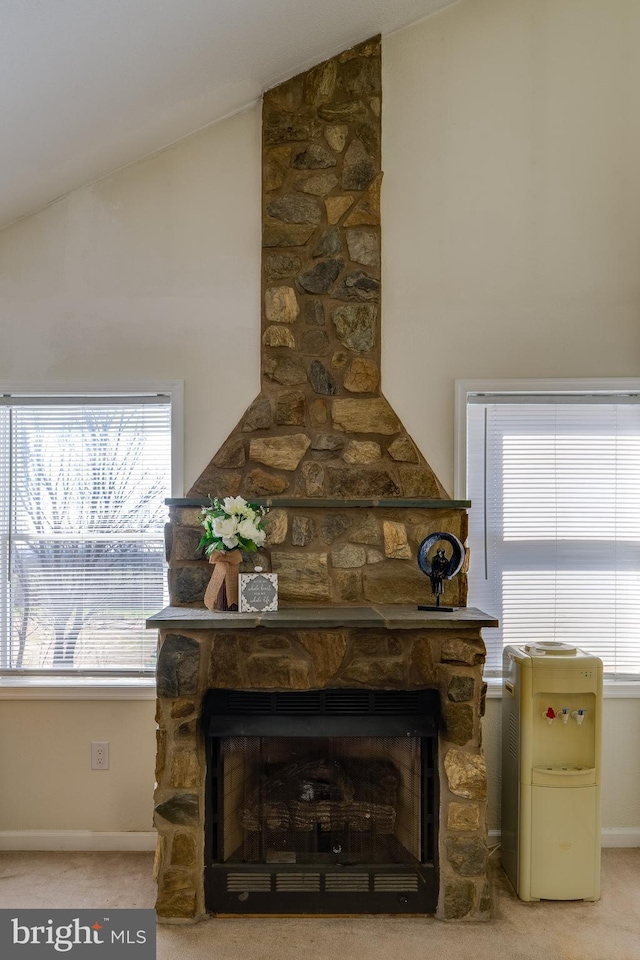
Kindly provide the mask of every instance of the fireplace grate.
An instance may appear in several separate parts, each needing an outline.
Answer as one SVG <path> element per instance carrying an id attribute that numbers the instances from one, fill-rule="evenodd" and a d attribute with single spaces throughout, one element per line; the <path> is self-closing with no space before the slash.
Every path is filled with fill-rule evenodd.
<path id="1" fill-rule="evenodd" d="M 270 893 L 273 889 L 277 893 L 295 892 L 354 893 L 369 893 L 373 881 L 373 892 L 406 893 L 418 893 L 418 877 L 412 874 L 358 873 L 325 873 L 290 873 L 276 872 L 263 874 L 239 873 L 229 873 L 226 877 L 226 891 L 231 894 Z"/>
<path id="2" fill-rule="evenodd" d="M 321 888 L 320 873 L 306 873 L 279 873 L 275 875 L 275 885 L 276 893 L 290 893 L 294 892 L 313 893 L 319 893 Z"/>
<path id="3" fill-rule="evenodd" d="M 393 914 L 419 914 L 434 913 L 437 901 L 437 870 L 423 866 L 419 869 L 389 872 L 366 865 L 350 868 L 348 872 L 338 872 L 335 866 L 302 871 L 299 865 L 287 871 L 284 867 L 238 868 L 229 873 L 222 864 L 212 864 L 205 871 L 208 909 L 217 915 L 260 915 L 327 914 L 331 915 L 388 913 Z"/>
<path id="4" fill-rule="evenodd" d="M 325 877 L 325 892 L 369 892 L 369 877 L 365 874 L 327 874 Z"/>
<path id="5" fill-rule="evenodd" d="M 374 888 L 375 892 L 418 892 L 418 879 L 416 875 L 398 874 L 376 874 L 374 877 Z"/>
<path id="6" fill-rule="evenodd" d="M 205 712 L 212 715 L 233 716 L 395 716 L 420 716 L 434 712 L 437 707 L 437 696 L 432 690 L 392 691 L 340 688 L 324 690 L 273 692 L 237 691 L 233 690 L 213 690 L 208 693 Z"/>
<path id="7" fill-rule="evenodd" d="M 269 874 L 257 873 L 228 873 L 226 887 L 228 893 L 259 892 L 271 892 L 271 878 Z"/>

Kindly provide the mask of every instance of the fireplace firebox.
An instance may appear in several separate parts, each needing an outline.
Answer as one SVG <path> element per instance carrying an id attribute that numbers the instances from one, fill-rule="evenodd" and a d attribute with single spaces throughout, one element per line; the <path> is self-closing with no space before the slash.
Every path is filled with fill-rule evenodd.
<path id="1" fill-rule="evenodd" d="M 435 913 L 438 899 L 437 826 L 438 795 L 437 754 L 439 700 L 437 690 L 398 691 L 339 689 L 269 693 L 255 691 L 209 690 L 203 712 L 207 765 L 205 800 L 205 899 L 207 911 L 214 914 L 266 914 Z"/>

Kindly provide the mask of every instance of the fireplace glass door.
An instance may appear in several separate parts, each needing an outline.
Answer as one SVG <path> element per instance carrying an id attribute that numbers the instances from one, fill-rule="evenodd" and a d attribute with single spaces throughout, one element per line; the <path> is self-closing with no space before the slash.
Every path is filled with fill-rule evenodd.
<path id="1" fill-rule="evenodd" d="M 242 716 L 214 714 L 206 722 L 222 735 L 208 738 L 207 859 L 206 869 L 208 910 L 215 913 L 315 913 L 434 912 L 437 898 L 436 829 L 436 746 L 433 717 L 371 713 L 376 704 L 367 691 L 356 691 L 357 699 L 369 712 L 354 713 L 352 698 L 349 715 L 338 714 L 342 691 L 326 692 L 322 698 L 314 694 L 278 695 L 280 709 Z M 399 701 L 395 692 L 396 704 L 406 709 L 424 706 L 425 696 Z M 325 713 L 287 713 L 302 704 L 313 704 Z M 384 692 L 377 692 L 377 706 L 384 705 Z"/>
<path id="2" fill-rule="evenodd" d="M 222 858 L 224 862 L 275 863 L 416 863 L 420 861 L 421 793 L 420 741 L 416 738 L 341 738 L 233 737 L 222 740 L 224 824 Z"/>

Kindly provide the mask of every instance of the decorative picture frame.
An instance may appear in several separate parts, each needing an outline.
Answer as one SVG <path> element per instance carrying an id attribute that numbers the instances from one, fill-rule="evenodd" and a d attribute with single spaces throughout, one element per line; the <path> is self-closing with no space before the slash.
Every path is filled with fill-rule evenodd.
<path id="1" fill-rule="evenodd" d="M 256 572 L 239 574 L 239 612 L 245 612 L 250 613 L 278 611 L 278 575 L 271 573 Z"/>

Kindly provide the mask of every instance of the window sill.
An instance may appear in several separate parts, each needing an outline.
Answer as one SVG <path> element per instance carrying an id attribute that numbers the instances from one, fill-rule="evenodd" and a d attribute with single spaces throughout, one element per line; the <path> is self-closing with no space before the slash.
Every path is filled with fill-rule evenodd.
<path id="1" fill-rule="evenodd" d="M 156 700 L 156 687 L 154 678 L 144 678 L 126 679 L 122 678 L 76 677 L 63 678 L 51 677 L 42 678 L 34 677 L 9 677 L 5 676 L 0 678 L 0 700 Z"/>
<path id="2" fill-rule="evenodd" d="M 0 677 L 0 700 L 25 699 L 48 700 L 156 700 L 156 687 L 154 678 L 125 680 L 121 678 L 38 678 L 37 677 Z M 640 698 L 640 682 L 627 682 L 605 681 L 603 687 L 603 699 L 631 699 Z M 497 678 L 487 678 L 487 699 L 502 699 L 502 681 Z"/>
<path id="3" fill-rule="evenodd" d="M 604 681 L 603 686 L 603 699 L 631 699 L 640 698 L 640 681 Z M 502 680 L 494 677 L 486 679 L 487 685 L 487 699 L 502 699 Z"/>

